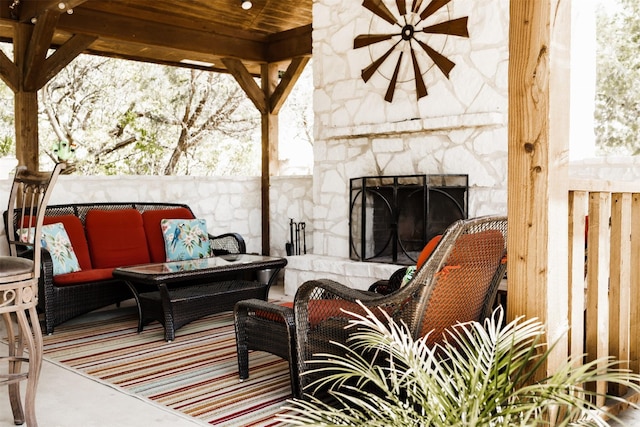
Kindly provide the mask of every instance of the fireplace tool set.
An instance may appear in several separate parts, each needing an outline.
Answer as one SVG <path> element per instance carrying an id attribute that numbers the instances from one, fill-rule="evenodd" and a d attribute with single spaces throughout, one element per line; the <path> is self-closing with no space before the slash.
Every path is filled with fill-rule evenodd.
<path id="1" fill-rule="evenodd" d="M 290 242 L 286 243 L 286 253 L 288 256 L 306 254 L 307 250 L 306 245 L 306 222 L 296 222 L 292 219 L 290 219 L 289 228 L 290 226 Z M 301 242 L 302 244 L 302 250 L 301 247 Z"/>

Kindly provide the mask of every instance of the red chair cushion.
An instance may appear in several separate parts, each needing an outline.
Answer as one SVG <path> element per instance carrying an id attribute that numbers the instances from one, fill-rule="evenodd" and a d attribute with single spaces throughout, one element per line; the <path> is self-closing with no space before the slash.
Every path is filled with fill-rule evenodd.
<path id="1" fill-rule="evenodd" d="M 82 270 L 90 270 L 92 266 L 89 250 L 84 228 L 80 219 L 73 215 L 64 215 L 62 216 L 45 216 L 43 223 L 45 225 L 58 223 L 62 223 L 67 233 L 74 252 L 78 260 L 79 265 Z"/>
<path id="2" fill-rule="evenodd" d="M 111 268 L 130 265 L 150 263 L 150 258 L 141 213 L 135 209 L 124 209 L 111 211 L 101 210 L 91 210 L 86 214 L 85 225 L 87 240 L 94 268 Z"/>
<path id="3" fill-rule="evenodd" d="M 437 246 L 442 238 L 442 235 L 436 235 L 431 239 L 423 249 L 418 257 L 416 265 L 417 269 L 420 269 L 421 267 L 426 261 L 430 256 Z"/>
<path id="4" fill-rule="evenodd" d="M 268 311 L 260 310 L 256 310 L 256 316 L 262 318 L 275 322 L 282 323 L 284 323 L 282 317 L 274 313 Z M 280 303 L 279 305 L 293 309 L 293 302 L 283 302 L 285 303 Z"/>
<path id="5" fill-rule="evenodd" d="M 142 213 L 143 226 L 146 234 L 147 241 L 151 262 L 158 263 L 165 262 L 166 258 L 165 247 L 165 243 L 160 224 L 162 219 L 192 219 L 194 218 L 189 209 L 181 207 L 177 208 L 146 211 Z"/>
<path id="6" fill-rule="evenodd" d="M 113 279 L 112 271 L 115 269 L 111 268 L 106 268 L 102 269 L 95 269 L 85 270 L 53 276 L 53 284 L 58 287 L 68 286 L 78 284 L 83 284 L 91 282 L 95 282 L 104 280 Z"/>
<path id="7" fill-rule="evenodd" d="M 343 311 L 365 315 L 366 313 L 358 303 L 349 301 L 337 299 L 322 299 L 318 300 L 308 300 L 308 311 L 310 328 L 318 325 L 322 322 L 333 317 L 337 317 L 343 319 L 349 316 Z M 283 322 L 282 318 L 274 313 L 258 310 L 255 315 L 275 322 Z M 286 307 L 293 308 L 293 302 L 287 302 L 279 304 Z"/>

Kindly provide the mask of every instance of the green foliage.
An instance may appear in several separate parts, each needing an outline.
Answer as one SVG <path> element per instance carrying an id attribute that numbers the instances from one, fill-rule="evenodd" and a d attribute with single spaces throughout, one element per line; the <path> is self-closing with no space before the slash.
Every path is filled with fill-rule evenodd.
<path id="1" fill-rule="evenodd" d="M 585 383 L 602 380 L 626 385 L 636 391 L 640 390 L 636 383 L 640 376 L 616 368 L 617 364 L 611 359 L 593 361 L 581 366 L 570 359 L 556 373 L 538 382 L 533 379 L 544 376 L 539 371 L 551 351 L 544 343 L 544 326 L 539 322 L 520 318 L 502 327 L 504 313 L 499 309 L 484 324 L 473 322 L 458 325 L 449 331 L 449 338 L 442 345 L 426 346 L 426 338 L 414 340 L 405 326 L 395 324 L 389 317 L 385 323 L 369 312 L 366 318 L 355 314 L 351 326 L 354 330 L 344 356 L 324 355 L 316 362 L 322 365 L 314 371 L 322 373 L 322 378 L 311 385 L 313 391 L 327 390 L 336 403 L 330 404 L 315 398 L 289 401 L 280 419 L 291 425 L 343 426 L 430 426 L 439 427 L 512 426 L 547 426 L 552 419 L 557 426 L 590 425 L 605 426 L 609 424 L 598 416 L 599 410 L 592 402 L 595 393 L 582 388 Z M 361 355 L 377 353 L 376 363 Z"/>
<path id="2" fill-rule="evenodd" d="M 640 122 L 638 118 L 640 114 L 640 56 L 637 51 L 640 44 L 640 3 L 636 0 L 605 0 L 610 3 L 608 8 L 600 7 L 597 13 L 597 80 L 595 114 L 595 129 L 597 145 L 603 153 L 611 153 L 640 154 Z"/>
<path id="3" fill-rule="evenodd" d="M 15 146 L 15 142 L 12 136 L 7 135 L 3 135 L 5 136 L 0 137 L 0 157 L 7 156 L 14 153 Z"/>
<path id="4" fill-rule="evenodd" d="M 84 174 L 216 175 L 227 174 L 258 175 L 260 171 L 260 149 L 247 149 L 248 144 L 260 147 L 260 116 L 239 86 L 229 75 L 80 55 L 43 88 L 40 98 L 43 106 L 40 127 L 41 147 L 54 147 L 59 140 L 68 141 L 77 147 L 74 165 L 76 172 Z M 48 151 L 49 158 L 56 159 L 56 153 Z"/>

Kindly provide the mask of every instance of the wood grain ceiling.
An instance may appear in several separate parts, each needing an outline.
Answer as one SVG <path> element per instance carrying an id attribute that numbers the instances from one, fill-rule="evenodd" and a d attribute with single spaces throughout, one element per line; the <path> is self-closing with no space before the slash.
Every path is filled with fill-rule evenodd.
<path id="1" fill-rule="evenodd" d="M 283 70 L 292 58 L 311 55 L 312 0 L 253 0 L 253 7 L 249 10 L 241 9 L 241 0 L 0 0 L 0 38 L 5 41 L 13 40 L 17 23 L 31 24 L 54 11 L 52 47 L 60 46 L 76 35 L 96 38 L 83 52 L 102 55 L 158 63 L 226 71 L 222 58 L 240 59 L 251 73 L 259 75 L 261 63 L 283 63 Z M 185 64 L 185 60 L 213 64 L 213 67 Z"/>

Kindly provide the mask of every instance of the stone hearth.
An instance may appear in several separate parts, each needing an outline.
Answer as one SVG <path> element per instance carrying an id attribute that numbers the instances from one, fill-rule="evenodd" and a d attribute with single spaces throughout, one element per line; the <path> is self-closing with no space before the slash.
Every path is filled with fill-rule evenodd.
<path id="1" fill-rule="evenodd" d="M 284 286 L 286 295 L 293 296 L 301 284 L 308 280 L 313 280 L 323 278 L 334 280 L 351 288 L 363 290 L 367 290 L 372 283 L 378 280 L 387 278 L 400 267 L 399 265 L 353 261 L 336 257 L 316 255 L 287 256 L 288 263 L 284 271 Z"/>

